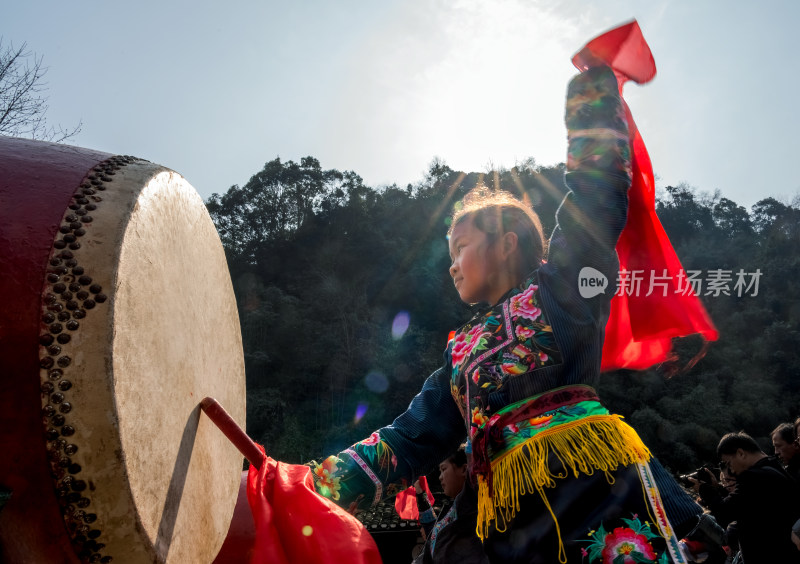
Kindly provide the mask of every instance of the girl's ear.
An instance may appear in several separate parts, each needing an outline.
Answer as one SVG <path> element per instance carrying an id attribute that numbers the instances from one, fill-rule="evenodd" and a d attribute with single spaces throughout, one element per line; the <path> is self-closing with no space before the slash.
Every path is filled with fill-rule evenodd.
<path id="1" fill-rule="evenodd" d="M 518 236 L 514 231 L 509 231 L 504 234 L 502 238 L 502 253 L 504 258 L 507 258 L 513 255 L 513 254 L 518 248 Z"/>

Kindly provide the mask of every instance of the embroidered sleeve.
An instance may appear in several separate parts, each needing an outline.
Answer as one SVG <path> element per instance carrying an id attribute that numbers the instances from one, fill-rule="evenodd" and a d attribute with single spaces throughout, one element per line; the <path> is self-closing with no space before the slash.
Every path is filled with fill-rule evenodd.
<path id="1" fill-rule="evenodd" d="M 628 191 L 632 179 L 630 141 L 625 111 L 615 75 L 607 66 L 590 69 L 574 78 L 568 87 L 565 118 L 568 134 L 568 149 L 566 183 L 570 191 L 557 212 L 557 225 L 550 242 L 548 261 L 572 285 L 577 284 L 578 272 L 585 267 L 595 268 L 607 276 L 611 287 L 604 293 L 608 300 L 612 296 L 618 265 L 614 248 L 627 219 Z"/>
<path id="2" fill-rule="evenodd" d="M 330 456 L 321 463 L 310 462 L 317 492 L 347 509 L 366 508 L 405 489 L 419 476 L 427 472 L 457 449 L 465 436 L 465 427 L 450 393 L 448 371 L 443 368 L 433 373 L 426 381 L 421 391 L 412 401 L 407 410 L 390 425 L 379 430 L 339 454 Z"/>

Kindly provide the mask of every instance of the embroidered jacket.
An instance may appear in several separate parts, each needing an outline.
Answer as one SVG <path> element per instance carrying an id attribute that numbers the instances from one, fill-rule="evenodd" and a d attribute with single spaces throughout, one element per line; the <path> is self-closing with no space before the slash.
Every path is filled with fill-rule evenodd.
<path id="1" fill-rule="evenodd" d="M 470 438 L 498 412 L 532 396 L 564 386 L 593 386 L 598 382 L 605 325 L 616 286 L 618 262 L 614 246 L 626 222 L 628 189 L 631 179 L 627 124 L 614 74 L 605 68 L 588 71 L 573 79 L 568 92 L 566 121 L 569 134 L 569 153 L 565 181 L 570 190 L 556 213 L 557 225 L 550 239 L 548 258 L 518 287 L 511 289 L 497 304 L 491 305 L 459 329 L 445 351 L 443 366 L 432 374 L 407 409 L 393 423 L 320 464 L 312 462 L 317 490 L 345 507 L 365 507 L 400 491 L 457 449 L 466 434 Z M 520 421 L 502 431 L 512 437 L 517 434 L 530 437 L 553 419 L 552 414 L 542 419 Z M 587 414 L 565 413 L 556 422 Z"/>

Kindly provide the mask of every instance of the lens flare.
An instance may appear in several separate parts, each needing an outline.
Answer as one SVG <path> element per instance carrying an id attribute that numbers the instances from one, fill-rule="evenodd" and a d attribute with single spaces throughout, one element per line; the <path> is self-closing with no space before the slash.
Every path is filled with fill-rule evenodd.
<path id="1" fill-rule="evenodd" d="M 377 393 L 384 393 L 388 388 L 389 384 L 388 380 L 384 374 L 378 371 L 370 371 L 365 378 L 365 384 L 370 391 Z"/>
<path id="2" fill-rule="evenodd" d="M 392 337 L 394 340 L 398 340 L 403 337 L 409 326 L 410 320 L 410 315 L 404 311 L 400 311 L 395 317 L 392 323 Z"/>
<path id="3" fill-rule="evenodd" d="M 356 424 L 363 418 L 366 413 L 368 408 L 368 404 L 364 402 L 359 402 L 357 406 L 354 421 Z"/>
<path id="4" fill-rule="evenodd" d="M 302 527 L 302 534 L 307 537 L 312 535 L 313 533 L 313 528 L 309 525 L 305 525 L 307 526 Z"/>

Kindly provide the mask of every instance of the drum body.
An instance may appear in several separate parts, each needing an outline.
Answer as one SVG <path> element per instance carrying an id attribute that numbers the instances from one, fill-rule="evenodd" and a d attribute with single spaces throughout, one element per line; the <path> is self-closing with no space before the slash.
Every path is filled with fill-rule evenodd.
<path id="1" fill-rule="evenodd" d="M 201 412 L 197 404 L 206 396 L 215 397 L 242 426 L 245 419 L 245 385 L 243 355 L 235 300 L 221 242 L 198 193 L 177 173 L 145 161 L 54 144 L 0 137 L 0 273 L 0 293 L 4 301 L 0 314 L 0 352 L 4 360 L 0 380 L 0 449 L 0 490 L 6 501 L 0 513 L 0 557 L 3 562 L 212 562 L 225 538 L 238 495 L 243 457 Z"/>

